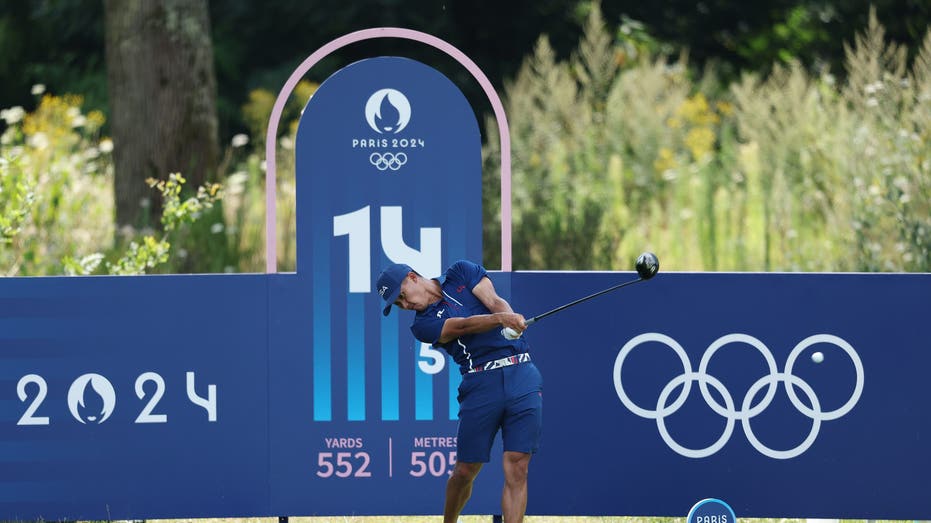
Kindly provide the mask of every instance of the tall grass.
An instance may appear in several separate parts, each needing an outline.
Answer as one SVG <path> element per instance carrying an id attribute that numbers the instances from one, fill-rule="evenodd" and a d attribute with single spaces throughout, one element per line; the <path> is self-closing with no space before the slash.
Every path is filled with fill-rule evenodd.
<path id="1" fill-rule="evenodd" d="M 909 69 L 904 49 L 887 42 L 873 12 L 868 27 L 847 50 L 847 79 L 842 85 L 829 75 L 812 75 L 797 63 L 777 68 L 767 77 L 748 75 L 724 89 L 712 68 L 695 76 L 684 57 L 642 56 L 632 63 L 608 35 L 597 8 L 590 17 L 578 52 L 566 61 L 558 61 L 544 36 L 505 92 L 513 145 L 513 250 L 516 269 L 629 269 L 638 252 L 649 249 L 660 254 L 665 268 L 676 270 L 771 271 L 931 271 L 931 158 L 931 32 Z M 490 138 L 485 171 L 492 172 L 501 152 Z M 486 209 L 497 211 L 496 193 L 486 190 Z M 499 181 L 486 173 L 486 188 Z M 495 240 L 486 233 L 486 245 L 495 248 Z M 486 222 L 494 223 L 497 215 L 486 212 Z"/>

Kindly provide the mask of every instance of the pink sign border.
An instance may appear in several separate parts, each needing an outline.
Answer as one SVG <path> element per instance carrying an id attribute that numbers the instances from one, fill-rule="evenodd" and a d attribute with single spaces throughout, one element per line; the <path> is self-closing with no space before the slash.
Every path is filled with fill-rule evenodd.
<path id="1" fill-rule="evenodd" d="M 504 109 L 499 96 L 484 73 L 468 56 L 447 42 L 429 34 L 409 29 L 390 27 L 381 27 L 356 31 L 330 41 L 305 59 L 292 73 L 280 91 L 270 116 L 266 138 L 266 273 L 277 273 L 277 251 L 276 158 L 277 132 L 285 104 L 298 83 L 313 66 L 329 54 L 349 44 L 374 38 L 399 38 L 413 40 L 432 46 L 450 55 L 466 68 L 479 83 L 492 105 L 499 128 L 501 157 L 501 271 L 512 271 L 511 248 L 511 159 L 509 127 Z"/>

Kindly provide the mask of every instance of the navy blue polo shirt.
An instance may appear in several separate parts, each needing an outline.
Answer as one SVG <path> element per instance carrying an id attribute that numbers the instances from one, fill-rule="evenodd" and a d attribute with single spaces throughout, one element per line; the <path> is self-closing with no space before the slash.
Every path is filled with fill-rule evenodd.
<path id="1" fill-rule="evenodd" d="M 472 293 L 472 289 L 487 275 L 485 268 L 468 260 L 461 260 L 454 263 L 438 280 L 441 286 L 443 298 L 416 314 L 411 330 L 418 340 L 444 349 L 460 367 L 460 371 L 464 374 L 471 368 L 500 358 L 528 352 L 529 346 L 523 336 L 514 340 L 508 340 L 501 333 L 500 327 L 481 333 L 465 335 L 442 344 L 437 343 L 446 319 L 453 317 L 467 317 L 479 314 L 490 314 L 489 309 Z"/>

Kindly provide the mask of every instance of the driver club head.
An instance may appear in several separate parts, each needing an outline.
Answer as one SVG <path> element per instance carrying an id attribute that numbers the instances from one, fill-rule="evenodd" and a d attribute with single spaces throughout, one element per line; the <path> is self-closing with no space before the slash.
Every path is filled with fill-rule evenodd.
<path id="1" fill-rule="evenodd" d="M 648 280 L 657 274 L 659 267 L 659 262 L 657 256 L 651 252 L 644 252 L 638 256 L 635 267 L 637 272 L 641 279 Z"/>

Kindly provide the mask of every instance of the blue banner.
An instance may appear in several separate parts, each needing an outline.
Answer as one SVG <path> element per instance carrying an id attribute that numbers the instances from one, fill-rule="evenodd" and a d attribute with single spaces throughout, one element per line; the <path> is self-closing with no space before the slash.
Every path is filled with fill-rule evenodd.
<path id="1" fill-rule="evenodd" d="M 931 457 L 923 444 L 931 430 L 931 407 L 924 385 L 931 352 L 921 327 L 930 315 L 931 275 L 795 274 L 661 274 L 651 280 L 630 286 L 545 318 L 526 331 L 536 363 L 544 375 L 546 420 L 541 450 L 531 463 L 530 514 L 680 516 L 702 498 L 726 499 L 741 517 L 800 517 L 928 519 Z M 345 400 L 334 402 L 333 421 L 314 421 L 314 362 L 310 282 L 296 274 L 274 275 L 0 279 L 0 465 L 3 469 L 0 515 L 3 519 L 101 519 L 342 514 L 439 514 L 445 477 L 455 458 L 455 422 L 447 420 L 449 379 L 433 375 L 435 420 L 417 420 L 416 382 L 423 360 L 414 346 L 398 351 L 401 409 L 397 420 L 349 421 Z M 490 275 L 517 310 L 530 316 L 635 277 L 633 273 L 520 272 Z M 501 465 L 494 461 L 483 471 L 467 513 L 498 513 Z M 348 365 L 342 362 L 331 380 L 332 396 L 348 397 Z M 380 413 L 382 385 L 367 381 L 367 403 Z M 366 357 L 367 367 L 379 367 L 378 355 Z M 345 360 L 344 351 L 335 351 L 331 361 Z"/>
<path id="2" fill-rule="evenodd" d="M 182 517 L 197 513 L 232 516 L 267 511 L 268 437 L 264 412 L 267 407 L 267 285 L 265 276 L 206 276 L 49 278 L 0 278 L 0 498 L 0 520 L 140 518 Z"/>
<path id="3" fill-rule="evenodd" d="M 924 519 L 931 513 L 931 454 L 925 449 L 931 421 L 925 374 L 931 363 L 931 347 L 921 327 L 931 315 L 931 275 L 795 274 L 662 274 L 539 321 L 527 332 L 546 383 L 546 427 L 541 455 L 534 459 L 530 506 L 535 513 L 659 515 L 684 515 L 695 501 L 707 498 L 726 499 L 741 517 L 792 517 Z M 518 273 L 513 276 L 514 309 L 533 315 L 625 280 L 625 275 L 602 273 Z"/>

